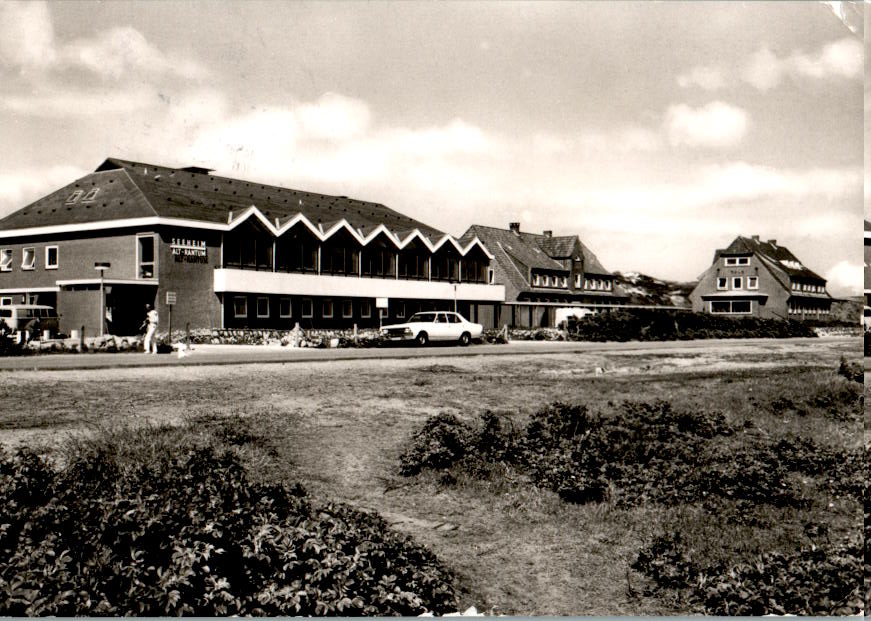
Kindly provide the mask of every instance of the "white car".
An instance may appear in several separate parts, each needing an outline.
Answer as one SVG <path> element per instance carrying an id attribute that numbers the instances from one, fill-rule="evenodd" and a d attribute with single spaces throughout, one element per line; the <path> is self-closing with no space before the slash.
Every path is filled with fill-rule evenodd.
<path id="1" fill-rule="evenodd" d="M 473 338 L 479 338 L 483 331 L 483 325 L 467 321 L 463 316 L 455 312 L 439 311 L 417 312 L 405 323 L 388 325 L 381 328 L 381 334 L 389 340 L 404 341 L 414 341 L 422 347 L 432 341 L 455 341 L 464 346 L 469 344 Z"/>

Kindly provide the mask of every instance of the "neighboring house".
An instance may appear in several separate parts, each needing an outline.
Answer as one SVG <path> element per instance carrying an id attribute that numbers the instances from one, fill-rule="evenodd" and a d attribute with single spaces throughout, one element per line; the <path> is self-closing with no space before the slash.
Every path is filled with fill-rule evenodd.
<path id="1" fill-rule="evenodd" d="M 615 284 L 615 276 L 603 267 L 597 258 L 580 240 L 578 236 L 554 236 L 550 230 L 537 234 L 521 232 L 519 223 L 514 222 L 506 229 L 475 225 L 471 226 L 460 238 L 461 246 L 477 239 L 485 245 L 493 256 L 492 264 L 494 283 L 505 286 L 505 302 L 497 319 L 496 324 L 517 327 L 552 327 L 570 308 L 579 311 L 600 310 L 625 304 L 626 297 Z"/>
<path id="2" fill-rule="evenodd" d="M 271 328 L 376 326 L 382 321 L 400 320 L 421 309 L 456 309 L 472 320 L 492 328 L 498 306 L 504 299 L 504 288 L 488 282 L 491 256 L 480 240 L 470 239 L 463 244 L 436 229 L 379 204 L 216 176 L 201 167 L 170 168 L 109 158 L 93 172 L 0 220 L 0 305 L 28 301 L 55 305 L 61 317 L 61 331 L 68 333 L 83 326 L 88 334 L 98 333 L 102 316 L 101 291 L 112 316 L 112 333 L 134 334 L 145 316 L 145 304 L 157 305 L 161 332 L 168 329 L 170 306 L 174 328 Z M 97 263 L 109 265 L 97 272 Z"/>
<path id="3" fill-rule="evenodd" d="M 824 319 L 829 316 L 832 300 L 826 290 L 826 280 L 807 268 L 786 247 L 778 245 L 776 240 L 761 241 L 758 236 L 747 237 L 739 236 L 727 248 L 717 250 L 712 264 L 705 272 L 690 296 L 694 311 L 725 315 L 805 320 L 810 319 Z"/>
<path id="4" fill-rule="evenodd" d="M 871 328 L 871 223 L 864 221 L 864 299 L 863 322 L 866 328 Z"/>

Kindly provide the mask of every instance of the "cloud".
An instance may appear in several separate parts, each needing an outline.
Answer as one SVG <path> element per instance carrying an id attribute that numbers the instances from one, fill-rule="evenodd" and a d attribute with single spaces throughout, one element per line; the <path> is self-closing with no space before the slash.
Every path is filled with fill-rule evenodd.
<path id="1" fill-rule="evenodd" d="M 666 112 L 665 127 L 669 140 L 673 146 L 680 146 L 718 148 L 731 147 L 740 142 L 746 132 L 748 124 L 748 114 L 742 109 L 717 100 L 699 108 L 692 108 L 684 103 L 670 106 Z"/>
<path id="2" fill-rule="evenodd" d="M 144 36 L 134 28 L 128 26 L 112 28 L 93 37 L 74 40 L 62 46 L 59 55 L 61 65 L 83 68 L 101 76 L 117 79 L 123 78 L 129 72 L 144 72 L 150 74 L 174 74 L 183 78 L 203 78 L 207 71 L 190 59 L 169 57 L 148 42 Z"/>
<path id="3" fill-rule="evenodd" d="M 99 117 L 106 114 L 125 114 L 158 104 L 158 93 L 163 90 L 174 90 L 171 82 L 181 83 L 184 89 L 190 88 L 191 83 L 207 78 L 209 73 L 204 67 L 188 58 L 162 51 L 153 45 L 136 29 L 128 26 L 105 29 L 92 36 L 68 41 L 57 40 L 55 33 L 49 5 L 41 2 L 0 2 L 0 79 L 4 86 L 0 95 L 0 106 L 19 114 L 47 117 Z"/>
<path id="4" fill-rule="evenodd" d="M 863 292 L 864 280 L 864 269 L 862 264 L 854 263 L 844 260 L 836 264 L 826 272 L 825 277 L 828 282 L 827 288 L 831 290 L 840 290 L 842 295 L 859 295 Z"/>
<path id="5" fill-rule="evenodd" d="M 29 94 L 0 94 L 0 107 L 19 114 L 40 117 L 62 118 L 73 117 L 90 117 L 96 114 L 128 114 L 155 105 L 158 100 L 157 93 L 148 85 L 139 84 L 123 89 L 104 87 L 84 89 L 75 87 L 69 88 L 47 86 L 34 88 Z"/>
<path id="6" fill-rule="evenodd" d="M 726 80 L 724 75 L 722 69 L 715 67 L 708 67 L 700 66 L 692 69 L 689 73 L 682 74 L 677 77 L 678 85 L 682 88 L 688 88 L 692 86 L 697 86 L 707 91 L 714 91 L 722 88 L 726 86 Z"/>
<path id="7" fill-rule="evenodd" d="M 17 68 L 23 71 L 33 68 L 41 69 L 52 65 L 57 59 L 54 40 L 54 32 L 47 4 L 38 2 L 0 2 L 0 64 Z"/>
<path id="8" fill-rule="evenodd" d="M 797 80 L 818 80 L 854 79 L 862 76 L 864 61 L 863 44 L 855 38 L 845 37 L 828 43 L 811 53 L 795 50 L 784 56 L 779 56 L 767 47 L 762 47 L 755 52 L 742 64 L 734 66 L 699 66 L 677 76 L 676 81 L 681 88 L 699 87 L 707 91 L 716 91 L 743 81 L 762 91 L 767 91 L 780 85 L 787 76 Z"/>

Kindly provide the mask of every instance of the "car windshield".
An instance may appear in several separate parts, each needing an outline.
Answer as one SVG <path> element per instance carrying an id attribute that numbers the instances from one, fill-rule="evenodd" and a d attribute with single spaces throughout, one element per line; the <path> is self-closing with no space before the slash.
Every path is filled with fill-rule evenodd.
<path id="1" fill-rule="evenodd" d="M 430 323 L 434 321 L 435 317 L 435 313 L 429 312 L 423 313 L 416 313 L 407 321 L 410 323 Z"/>

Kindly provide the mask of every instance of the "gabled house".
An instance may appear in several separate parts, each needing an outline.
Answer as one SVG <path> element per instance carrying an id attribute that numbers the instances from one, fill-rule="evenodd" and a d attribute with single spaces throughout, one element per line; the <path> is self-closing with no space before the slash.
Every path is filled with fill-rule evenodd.
<path id="1" fill-rule="evenodd" d="M 763 241 L 757 236 L 747 237 L 739 236 L 726 248 L 716 250 L 712 264 L 704 273 L 690 296 L 694 311 L 723 315 L 804 320 L 809 319 L 825 319 L 830 313 L 832 299 L 826 290 L 826 280 L 802 264 L 794 254 L 774 240 Z"/>
<path id="2" fill-rule="evenodd" d="M 108 329 L 115 334 L 134 334 L 144 317 L 146 303 L 158 308 L 161 332 L 168 329 L 171 316 L 174 328 L 211 328 L 339 328 L 379 326 L 379 321 L 400 321 L 418 310 L 455 309 L 491 328 L 505 288 L 488 283 L 491 255 L 479 239 L 463 244 L 437 229 L 377 203 L 274 186 L 214 175 L 209 169 L 198 167 L 173 168 L 109 157 L 97 169 L 0 220 L 0 305 L 27 302 L 53 305 L 60 314 L 61 331 L 68 333 L 83 326 L 90 336 L 99 332 L 105 316 L 112 315 Z"/>
<path id="3" fill-rule="evenodd" d="M 604 268 L 593 252 L 583 244 L 577 235 L 555 237 L 550 230 L 539 234 L 521 232 L 519 223 L 514 222 L 506 229 L 477 225 L 471 226 L 459 239 L 461 245 L 477 238 L 487 247 L 492 256 L 491 265 L 493 283 L 505 286 L 505 301 L 496 324 L 517 327 L 553 327 L 557 320 L 557 309 L 579 309 L 600 310 L 625 304 L 627 297 L 616 284 L 614 275 Z"/>

